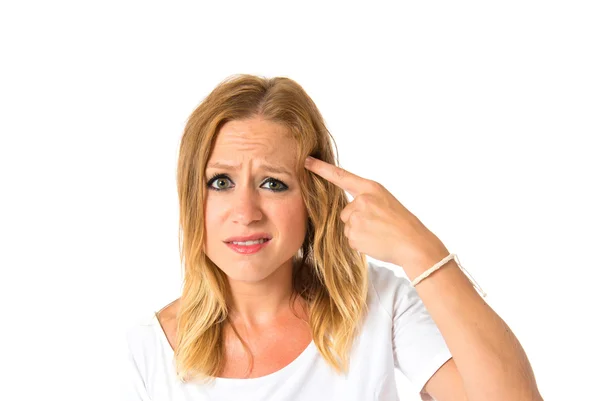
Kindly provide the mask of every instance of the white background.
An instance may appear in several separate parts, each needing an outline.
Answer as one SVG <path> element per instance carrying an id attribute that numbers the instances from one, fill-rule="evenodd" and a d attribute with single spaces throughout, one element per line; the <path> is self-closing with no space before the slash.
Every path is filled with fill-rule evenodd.
<path id="1" fill-rule="evenodd" d="M 114 400 L 124 349 L 124 332 L 131 324 L 178 297 L 181 280 L 177 240 L 178 208 L 175 179 L 178 145 L 186 119 L 202 99 L 225 77 L 237 73 L 290 77 L 302 85 L 319 107 L 339 147 L 341 167 L 383 184 L 454 252 L 489 295 L 488 302 L 513 329 L 528 354 L 545 401 L 597 399 L 599 349 L 597 283 L 600 214 L 598 136 L 600 132 L 600 15 L 596 1 L 441 2 L 288 4 L 282 2 L 212 3 L 105 1 L 3 2 L 0 8 L 0 248 L 2 319 L 0 400 Z M 414 399 L 414 390 L 399 376 L 404 400 Z"/>

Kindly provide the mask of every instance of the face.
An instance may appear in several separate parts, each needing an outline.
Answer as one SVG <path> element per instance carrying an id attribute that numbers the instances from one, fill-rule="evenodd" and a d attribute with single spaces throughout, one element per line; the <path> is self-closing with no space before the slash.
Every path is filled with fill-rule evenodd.
<path id="1" fill-rule="evenodd" d="M 301 247 L 306 233 L 307 213 L 302 197 L 295 168 L 296 158 L 296 144 L 285 126 L 256 117 L 251 119 L 230 121 L 223 125 L 217 136 L 214 149 L 209 159 L 205 174 L 207 189 L 206 193 L 205 226 L 206 235 L 205 250 L 208 257 L 233 281 L 256 282 L 266 279 L 282 267 L 291 267 L 293 257 Z M 231 248 L 226 241 L 231 237 L 251 235 L 264 232 L 271 239 L 255 253 L 241 253 Z"/>

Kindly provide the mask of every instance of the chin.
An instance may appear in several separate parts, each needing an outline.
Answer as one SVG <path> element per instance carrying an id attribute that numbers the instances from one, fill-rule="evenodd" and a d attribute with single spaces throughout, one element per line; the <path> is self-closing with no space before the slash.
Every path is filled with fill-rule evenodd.
<path id="1" fill-rule="evenodd" d="M 270 270 L 270 271 L 252 267 L 241 267 L 233 269 L 228 269 L 228 271 L 223 270 L 229 280 L 248 283 L 252 283 L 259 282 L 265 279 L 275 272 L 277 269 Z"/>
<path id="2" fill-rule="evenodd" d="M 275 273 L 289 261 L 291 264 L 293 256 L 298 252 L 296 251 L 286 250 L 285 255 L 282 257 L 280 249 L 271 249 L 270 252 L 265 253 L 266 249 L 260 252 L 264 254 L 257 254 L 245 256 L 236 254 L 227 248 L 227 252 L 215 252 L 215 258 L 210 257 L 210 249 L 207 255 L 220 270 L 227 276 L 228 280 L 247 283 L 258 283 L 268 278 Z M 286 258 L 288 252 L 291 254 Z M 274 258 L 275 255 L 280 256 Z"/>

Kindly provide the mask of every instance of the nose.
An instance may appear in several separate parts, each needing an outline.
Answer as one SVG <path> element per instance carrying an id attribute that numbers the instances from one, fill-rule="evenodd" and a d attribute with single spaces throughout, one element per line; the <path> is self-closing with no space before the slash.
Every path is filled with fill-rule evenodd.
<path id="1" fill-rule="evenodd" d="M 233 221 L 240 224 L 248 225 L 255 221 L 262 219 L 262 212 L 261 212 L 259 195 L 255 189 L 248 185 L 246 186 L 239 186 L 235 192 L 234 197 L 235 196 L 232 213 Z"/>

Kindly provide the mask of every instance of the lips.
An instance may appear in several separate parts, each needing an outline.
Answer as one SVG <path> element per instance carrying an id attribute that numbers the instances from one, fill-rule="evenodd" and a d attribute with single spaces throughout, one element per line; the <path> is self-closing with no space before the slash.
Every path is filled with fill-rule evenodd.
<path id="1" fill-rule="evenodd" d="M 273 237 L 267 233 L 261 232 L 263 233 L 256 233 L 244 236 L 238 236 L 230 237 L 224 240 L 224 242 L 229 243 L 236 241 L 234 242 L 239 242 L 252 241 L 261 239 L 265 239 L 269 240 Z"/>
<path id="2" fill-rule="evenodd" d="M 269 245 L 270 241 L 260 242 L 256 244 L 248 245 L 242 245 L 234 243 L 227 243 L 226 245 L 234 251 L 239 254 L 243 255 L 248 256 L 259 253 L 263 249 Z"/>

